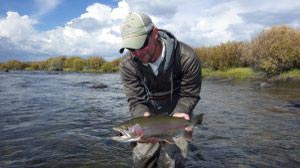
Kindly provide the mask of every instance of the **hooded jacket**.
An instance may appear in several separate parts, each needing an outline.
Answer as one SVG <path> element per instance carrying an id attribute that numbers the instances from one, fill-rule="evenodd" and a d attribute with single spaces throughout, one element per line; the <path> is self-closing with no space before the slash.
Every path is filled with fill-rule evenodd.
<path id="1" fill-rule="evenodd" d="M 133 117 L 143 116 L 144 112 L 148 111 L 152 114 L 160 114 L 164 113 L 171 114 L 175 112 L 183 112 L 191 115 L 192 111 L 200 99 L 201 81 L 201 64 L 192 48 L 185 44 L 176 40 L 176 38 L 169 32 L 165 30 L 159 30 L 159 38 L 166 45 L 165 56 L 159 67 L 157 77 L 153 72 L 150 66 L 146 66 L 129 52 L 126 54 L 125 58 L 120 65 L 120 72 L 124 91 L 127 97 L 129 104 L 129 108 Z"/>

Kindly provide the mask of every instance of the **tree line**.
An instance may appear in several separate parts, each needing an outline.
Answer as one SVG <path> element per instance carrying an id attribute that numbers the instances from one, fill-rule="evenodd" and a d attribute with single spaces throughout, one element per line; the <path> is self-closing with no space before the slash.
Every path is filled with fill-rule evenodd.
<path id="1" fill-rule="evenodd" d="M 196 54 L 202 61 L 203 67 L 215 70 L 226 70 L 230 68 L 239 67 L 250 67 L 256 70 L 262 71 L 266 73 L 268 77 L 277 75 L 290 70 L 300 68 L 300 31 L 285 25 L 278 26 L 274 26 L 269 29 L 265 30 L 260 33 L 250 41 L 234 42 L 229 42 L 220 44 L 220 45 L 208 47 L 200 47 L 195 49 Z"/>
<path id="2" fill-rule="evenodd" d="M 204 68 L 208 68 L 214 70 L 226 70 L 230 68 L 241 67 L 250 67 L 257 70 L 265 72 L 269 77 L 277 75 L 290 70 L 300 68 L 300 31 L 285 25 L 281 25 L 277 26 L 274 26 L 269 29 L 264 30 L 251 40 L 239 42 L 232 41 L 214 46 L 194 48 L 197 55 L 201 60 Z M 0 70 L 35 70 L 58 71 L 95 72 L 114 72 L 118 71 L 118 66 L 122 58 L 119 58 L 109 62 L 101 57 L 90 57 L 86 59 L 78 57 L 69 57 L 61 56 L 47 59 L 46 61 L 30 62 L 25 63 L 17 60 L 11 60 L 1 64 L 0 65 Z"/>
<path id="3" fill-rule="evenodd" d="M 121 60 L 121 58 L 116 59 L 111 61 L 107 61 L 101 57 L 95 56 L 84 59 L 80 57 L 74 57 L 76 56 L 70 57 L 60 56 L 58 57 L 53 57 L 49 58 L 45 61 L 23 62 L 22 62 L 18 60 L 10 60 L 4 63 L 0 64 L 0 69 L 3 70 L 25 70 L 48 71 L 55 71 L 78 72 L 101 72 L 99 73 L 117 72 L 118 70 L 118 66 Z"/>

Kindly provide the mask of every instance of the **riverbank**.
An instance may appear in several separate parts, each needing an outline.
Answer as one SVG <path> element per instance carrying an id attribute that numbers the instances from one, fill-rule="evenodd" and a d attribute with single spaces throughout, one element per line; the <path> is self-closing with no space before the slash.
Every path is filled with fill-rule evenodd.
<path id="1" fill-rule="evenodd" d="M 279 81 L 293 81 L 300 82 L 300 69 L 294 69 L 287 72 L 285 72 L 279 75 L 268 78 L 264 72 L 260 71 L 255 71 L 251 68 L 247 67 L 248 68 L 243 68 L 239 67 L 241 68 L 231 68 L 227 70 L 222 71 L 220 70 L 214 70 L 207 68 L 202 68 L 202 76 L 204 80 L 208 79 L 209 80 L 219 80 L 226 81 L 237 80 L 241 81 L 245 80 L 262 81 L 274 82 Z M 100 70 L 89 70 L 77 71 L 73 71 L 66 69 L 67 70 L 59 71 L 43 71 L 51 74 L 56 73 L 88 73 L 103 74 L 114 73 L 118 73 L 118 71 L 117 70 L 109 71 L 105 72 Z M 28 72 L 33 71 L 27 69 Z"/>
<path id="2" fill-rule="evenodd" d="M 260 71 L 255 71 L 251 68 L 231 68 L 227 70 L 222 71 L 220 70 L 214 70 L 207 68 L 203 68 L 202 71 L 202 75 L 204 79 L 214 79 L 219 80 L 217 79 L 224 80 L 257 80 L 276 81 L 299 81 L 300 83 L 300 69 L 294 69 L 276 76 L 269 78 L 266 75 L 266 74 Z"/>

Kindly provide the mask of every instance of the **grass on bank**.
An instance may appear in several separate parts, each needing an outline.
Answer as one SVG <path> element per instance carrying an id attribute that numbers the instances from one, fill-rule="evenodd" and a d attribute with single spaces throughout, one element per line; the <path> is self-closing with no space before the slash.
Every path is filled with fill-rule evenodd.
<path id="1" fill-rule="evenodd" d="M 287 80 L 289 78 L 300 79 L 300 69 L 294 69 L 292 70 L 291 70 L 287 72 L 285 72 L 279 75 L 278 78 L 282 80 Z"/>
<path id="2" fill-rule="evenodd" d="M 222 71 L 220 70 L 214 70 L 207 68 L 202 68 L 202 74 L 203 78 L 213 78 L 228 79 L 232 79 L 243 80 L 251 78 L 256 78 L 260 76 L 264 73 L 255 71 L 251 68 L 247 67 L 249 68 L 231 68 L 227 70 Z M 281 80 L 286 81 L 284 80 L 293 79 L 300 79 L 300 69 L 295 69 L 288 71 L 281 74 L 277 76 L 275 76 L 271 79 Z"/>
<path id="3" fill-rule="evenodd" d="M 247 79 L 253 77 L 257 75 L 256 71 L 255 73 L 251 68 L 231 68 L 227 70 L 223 71 L 219 70 L 216 71 L 208 68 L 203 68 L 202 71 L 202 76 L 205 78 L 211 77 L 214 78 L 232 78 L 240 80 Z"/>

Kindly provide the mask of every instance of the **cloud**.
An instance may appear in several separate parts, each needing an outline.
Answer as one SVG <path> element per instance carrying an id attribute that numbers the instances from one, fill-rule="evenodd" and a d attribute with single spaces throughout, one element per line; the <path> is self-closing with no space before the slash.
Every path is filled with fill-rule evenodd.
<path id="1" fill-rule="evenodd" d="M 184 2 L 177 0 L 164 1 L 154 0 L 153 1 L 143 0 L 136 1 L 132 0 L 123 0 L 118 2 L 117 6 L 113 7 L 99 3 L 92 4 L 85 9 L 87 10 L 76 18 L 69 21 L 62 27 L 57 27 L 47 31 L 39 31 L 34 28 L 39 20 L 26 15 L 21 15 L 16 12 L 7 12 L 6 16 L 0 19 L 0 61 L 6 59 L 10 52 L 13 58 L 19 58 L 25 60 L 35 60 L 52 56 L 62 55 L 71 56 L 102 56 L 109 61 L 121 55 L 118 52 L 121 42 L 120 32 L 119 28 L 122 20 L 129 11 L 142 11 L 150 15 L 153 21 L 158 28 L 169 30 L 180 40 L 195 47 L 207 45 L 215 45 L 222 42 L 248 40 L 252 38 L 263 29 L 278 24 L 287 24 L 296 27 L 300 27 L 300 2 L 289 0 L 280 0 L 275 3 L 271 0 L 257 1 L 259 0 L 247 1 L 239 1 L 233 0 L 229 1 L 219 0 L 209 1 L 191 0 Z M 38 13 L 41 15 L 49 12 L 57 6 L 60 2 L 59 0 L 51 1 L 37 1 L 36 3 L 41 5 Z M 31 57 L 25 57 L 24 54 L 31 55 Z"/>
<path id="2" fill-rule="evenodd" d="M 132 10 L 145 11 L 154 19 L 152 19 L 159 28 L 170 30 L 179 39 L 195 47 L 207 45 L 215 45 L 220 43 L 234 40 L 235 41 L 249 40 L 255 36 L 259 32 L 263 29 L 274 25 L 283 24 L 287 24 L 295 27 L 299 27 L 300 19 L 299 10 L 300 12 L 300 2 L 291 0 L 280 0 L 275 3 L 271 0 L 267 0 L 261 1 L 257 0 L 247 1 L 238 1 L 234 0 L 226 1 L 222 0 L 206 1 L 191 0 L 183 3 L 178 0 L 162 1 L 156 0 L 149 2 L 146 0 L 141 0 L 137 2 L 133 0 L 127 0 L 128 3 Z"/>
<path id="3" fill-rule="evenodd" d="M 37 21 L 30 18 L 27 15 L 21 16 L 16 12 L 7 12 L 7 14 L 6 18 L 2 19 L 0 19 L 0 37 L 4 37 L 9 38 L 13 41 L 16 42 L 22 41 L 22 40 L 27 38 L 31 35 L 35 33 L 34 27 L 33 26 Z"/>
<path id="4" fill-rule="evenodd" d="M 6 45 L 14 50 L 11 55 L 24 59 L 21 55 L 23 53 L 35 55 L 30 59 L 38 59 L 37 54 L 44 58 L 51 56 L 63 55 L 70 56 L 78 55 L 81 56 L 87 56 L 96 55 L 105 57 L 105 59 L 110 60 L 119 56 L 118 50 L 120 46 L 121 41 L 119 27 L 123 17 L 129 12 L 129 6 L 124 1 L 120 1 L 115 9 L 102 4 L 96 3 L 87 7 L 86 12 L 79 17 L 67 22 L 64 27 L 60 27 L 47 31 L 40 32 L 34 29 L 34 25 L 38 21 L 31 19 L 28 15 L 21 16 L 16 12 L 8 12 L 6 17 L 0 20 L 0 27 L 5 29 L 0 29 L 0 40 L 6 43 L 0 44 L 1 51 L 0 55 L 8 53 L 3 51 Z M 0 57 L 3 59 L 4 55 Z"/>
<path id="5" fill-rule="evenodd" d="M 49 12 L 55 8 L 55 7 L 61 3 L 61 0 L 34 0 L 34 4 L 36 5 L 37 10 L 35 14 L 35 17 L 38 17 L 43 15 Z"/>
<path id="6" fill-rule="evenodd" d="M 288 13 L 283 11 L 281 12 L 276 12 L 270 11 L 272 12 L 266 11 L 259 11 L 255 13 L 245 13 L 241 14 L 241 15 L 246 22 L 249 23 L 254 23 L 258 24 L 271 26 L 273 25 L 277 25 L 283 23 L 292 23 L 297 20 L 300 19 L 300 11 L 298 10 L 292 10 L 294 11 L 289 11 Z"/>

